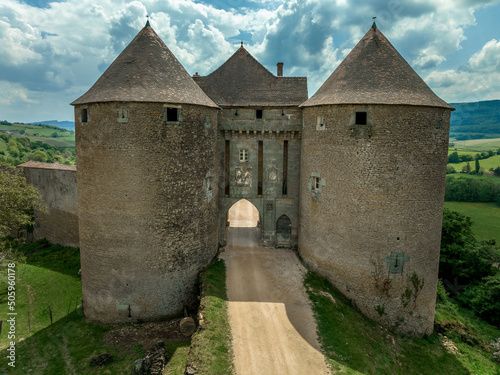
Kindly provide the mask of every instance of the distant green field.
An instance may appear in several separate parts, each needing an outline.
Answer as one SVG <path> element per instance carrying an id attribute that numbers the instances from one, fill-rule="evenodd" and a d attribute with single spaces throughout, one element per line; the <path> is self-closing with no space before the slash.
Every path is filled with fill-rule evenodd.
<path id="1" fill-rule="evenodd" d="M 24 124 L 14 124 L 10 125 L 0 125 L 0 129 L 5 129 L 11 131 L 18 131 L 25 130 L 25 135 L 33 141 L 40 141 L 48 144 L 52 146 L 67 148 L 75 148 L 75 136 L 74 132 L 69 131 L 65 129 L 59 128 L 45 128 L 40 126 Z M 52 135 L 55 131 L 58 135 L 58 137 L 52 137 Z M 2 150 L 1 146 L 0 144 L 0 150 Z"/>
<path id="2" fill-rule="evenodd" d="M 486 159 L 479 160 L 480 166 L 486 173 L 490 173 L 490 168 L 493 168 L 500 167 L 500 155 L 496 155 Z M 463 167 L 467 165 L 467 162 L 459 163 L 448 164 L 454 167 L 456 171 L 461 171 Z M 469 164 L 471 168 L 471 170 L 475 170 L 475 161 L 470 161 Z"/>
<path id="3" fill-rule="evenodd" d="M 484 240 L 495 239 L 500 245 L 500 207 L 495 203 L 480 203 L 458 202 L 444 202 L 444 206 L 450 210 L 457 211 L 472 218 L 472 228 L 476 238 L 479 240 Z"/>
<path id="4" fill-rule="evenodd" d="M 481 139 L 462 141 L 452 141 L 449 143 L 454 143 L 454 147 L 452 151 L 456 150 L 469 151 L 479 151 L 498 150 L 500 147 L 500 138 L 494 138 L 490 139 Z"/>

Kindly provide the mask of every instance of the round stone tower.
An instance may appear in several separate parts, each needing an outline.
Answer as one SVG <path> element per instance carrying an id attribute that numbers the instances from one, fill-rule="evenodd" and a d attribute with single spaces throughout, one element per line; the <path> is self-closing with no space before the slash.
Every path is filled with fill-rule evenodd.
<path id="1" fill-rule="evenodd" d="M 438 271 L 450 113 L 453 108 L 437 97 L 374 25 L 316 93 L 302 105 L 304 118 L 301 161 L 299 249 L 305 261 L 325 276 L 360 308 L 364 314 L 398 331 L 418 335 L 432 332 Z"/>
<path id="2" fill-rule="evenodd" d="M 215 256 L 218 245 L 217 222 L 217 105 L 202 91 L 148 23 L 116 59 L 88 92 L 72 103 L 75 108 L 78 198 L 83 299 L 85 315 L 92 320 L 104 322 L 116 322 L 133 320 L 154 320 L 181 314 L 184 305 L 193 305 L 196 301 L 199 273 Z"/>

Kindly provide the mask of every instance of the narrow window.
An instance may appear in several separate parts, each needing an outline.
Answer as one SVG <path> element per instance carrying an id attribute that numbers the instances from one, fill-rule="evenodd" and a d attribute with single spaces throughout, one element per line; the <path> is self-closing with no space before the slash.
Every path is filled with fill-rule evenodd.
<path id="1" fill-rule="evenodd" d="M 263 193 L 262 176 L 263 178 L 263 141 L 259 141 L 258 144 L 258 195 L 262 195 Z"/>
<path id="2" fill-rule="evenodd" d="M 174 122 L 178 121 L 178 108 L 175 108 L 167 107 L 166 112 L 167 110 L 167 122 Z"/>
<path id="3" fill-rule="evenodd" d="M 263 110 L 259 109 L 257 110 L 256 111 L 256 118 L 258 119 L 262 119 L 263 117 Z"/>
<path id="4" fill-rule="evenodd" d="M 356 116 L 355 123 L 357 125 L 367 125 L 367 112 L 356 112 Z"/>
<path id="5" fill-rule="evenodd" d="M 319 190 L 320 186 L 320 178 L 318 177 L 313 177 L 313 179 L 312 190 L 315 191 Z"/>
<path id="6" fill-rule="evenodd" d="M 128 112 L 127 107 L 123 106 L 125 107 L 119 107 L 118 111 L 118 115 L 117 122 L 121 123 L 125 123 L 128 122 Z"/>
<path id="7" fill-rule="evenodd" d="M 81 122 L 83 123 L 87 123 L 88 121 L 88 110 L 87 108 L 83 108 L 82 110 L 81 108 Z"/>
<path id="8" fill-rule="evenodd" d="M 317 116 L 317 123 L 316 130 L 322 130 L 326 129 L 324 127 L 324 116 Z"/>
<path id="9" fill-rule="evenodd" d="M 242 162 L 248 162 L 248 149 L 240 149 L 239 152 L 239 161 Z"/>
<path id="10" fill-rule="evenodd" d="M 287 179 L 288 159 L 288 140 L 284 140 L 283 159 L 283 178 L 282 193 L 283 195 L 287 195 Z"/>
<path id="11" fill-rule="evenodd" d="M 207 177 L 206 178 L 206 182 L 207 190 L 210 191 L 212 190 L 212 183 L 211 179 L 213 179 L 209 176 Z"/>
<path id="12" fill-rule="evenodd" d="M 230 158 L 229 160 L 230 154 L 230 141 L 226 139 L 225 144 L 225 194 L 227 197 L 230 193 L 230 174 L 229 170 L 230 164 Z"/>

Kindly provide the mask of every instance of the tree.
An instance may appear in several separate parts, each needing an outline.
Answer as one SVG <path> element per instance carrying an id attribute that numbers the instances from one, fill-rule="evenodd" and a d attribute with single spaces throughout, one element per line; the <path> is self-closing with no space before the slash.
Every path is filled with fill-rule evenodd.
<path id="1" fill-rule="evenodd" d="M 480 166 L 479 159 L 476 159 L 475 164 L 475 173 L 478 174 L 480 173 Z"/>
<path id="2" fill-rule="evenodd" d="M 448 163 L 459 163 L 460 161 L 459 156 L 457 151 L 453 151 L 448 157 Z"/>
<path id="3" fill-rule="evenodd" d="M 0 167 L 0 247 L 2 244 L 3 239 L 14 231 L 23 230 L 28 226 L 34 224 L 34 214 L 35 210 L 42 211 L 45 209 L 40 195 L 36 188 L 28 184 L 25 178 L 17 168 L 5 165 Z"/>

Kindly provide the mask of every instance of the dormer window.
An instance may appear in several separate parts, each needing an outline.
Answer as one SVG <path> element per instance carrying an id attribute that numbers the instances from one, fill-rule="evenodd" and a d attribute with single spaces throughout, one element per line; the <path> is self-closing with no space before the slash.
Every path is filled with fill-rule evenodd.
<path id="1" fill-rule="evenodd" d="M 367 125 L 367 112 L 363 112 L 356 112 L 355 125 Z"/>

